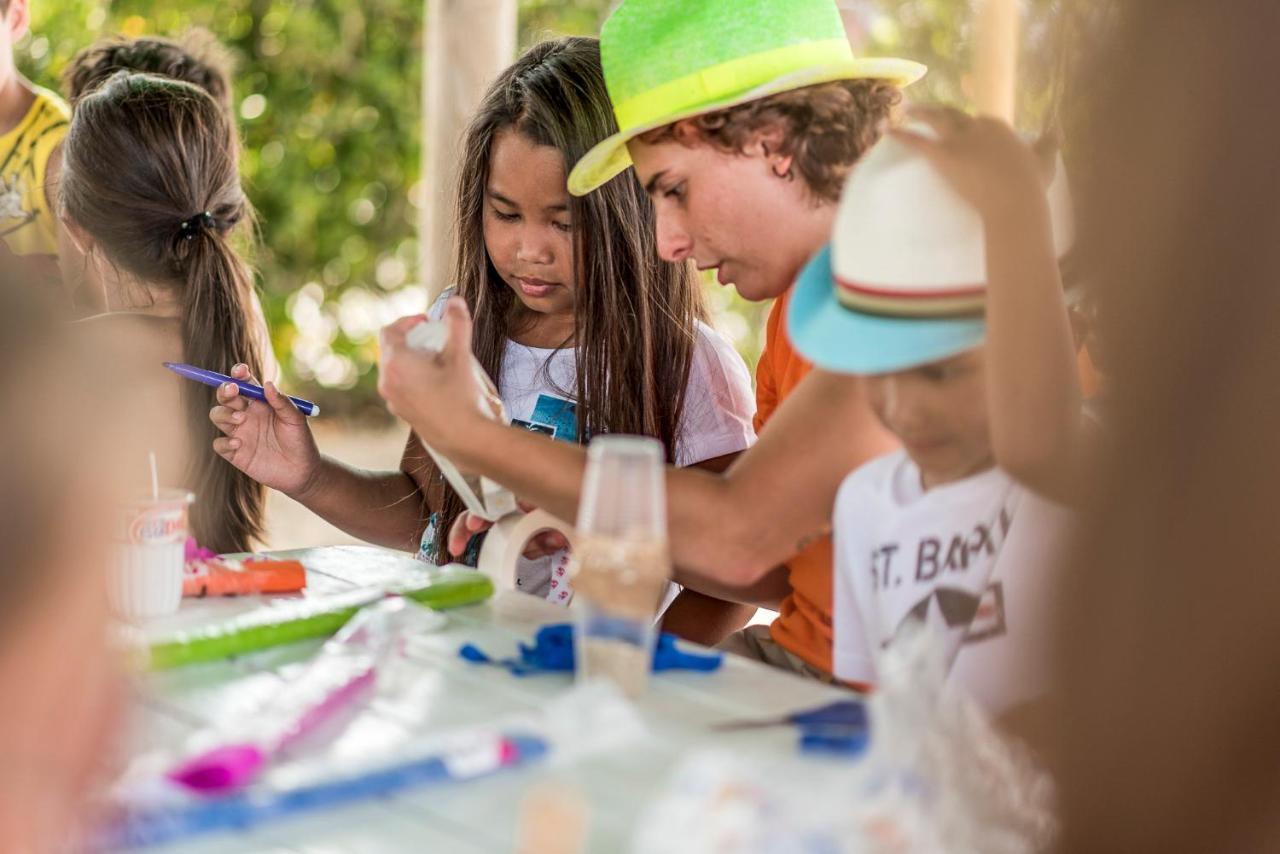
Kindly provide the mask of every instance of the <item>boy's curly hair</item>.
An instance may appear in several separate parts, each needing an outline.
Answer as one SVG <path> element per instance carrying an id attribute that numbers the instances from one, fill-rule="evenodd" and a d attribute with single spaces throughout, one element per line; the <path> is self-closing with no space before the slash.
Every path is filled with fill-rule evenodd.
<path id="1" fill-rule="evenodd" d="M 73 108 L 83 96 L 94 90 L 119 71 L 153 74 L 190 83 L 208 92 L 220 106 L 229 111 L 232 87 L 230 74 L 231 64 L 228 53 L 210 32 L 197 27 L 178 40 L 156 37 L 129 39 L 118 37 L 104 39 L 77 53 L 63 74 L 63 90 Z"/>
<path id="2" fill-rule="evenodd" d="M 647 145 L 673 140 L 693 145 L 693 139 L 677 132 L 683 126 L 692 127 L 696 140 L 705 141 L 726 152 L 743 153 L 758 132 L 781 131 L 781 141 L 776 153 L 794 157 L 790 178 L 798 171 L 810 191 L 821 200 L 837 202 L 850 169 L 881 136 L 894 107 L 901 101 L 901 91 L 889 81 L 874 78 L 824 83 L 774 95 L 679 121 L 641 135 Z"/>

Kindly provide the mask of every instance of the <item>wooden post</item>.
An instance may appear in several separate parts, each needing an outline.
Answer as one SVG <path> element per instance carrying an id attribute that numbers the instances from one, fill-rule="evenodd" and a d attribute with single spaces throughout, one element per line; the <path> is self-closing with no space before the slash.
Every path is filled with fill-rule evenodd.
<path id="1" fill-rule="evenodd" d="M 1017 103 L 1015 99 L 1020 27 L 1019 0 L 976 0 L 974 79 L 974 105 L 979 114 L 997 117 L 1013 125 Z"/>
<path id="2" fill-rule="evenodd" d="M 454 186 L 458 168 L 460 138 L 484 92 L 495 76 L 514 60 L 517 26 L 517 0 L 425 0 L 424 18 L 422 196 L 420 200 L 420 270 L 429 298 L 433 300 L 450 282 Z"/>

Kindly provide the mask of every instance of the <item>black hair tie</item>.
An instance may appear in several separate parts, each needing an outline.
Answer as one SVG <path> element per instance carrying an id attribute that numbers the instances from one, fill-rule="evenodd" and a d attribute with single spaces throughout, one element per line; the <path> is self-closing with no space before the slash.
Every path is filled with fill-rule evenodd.
<path id="1" fill-rule="evenodd" d="M 211 212 L 207 211 L 194 215 L 180 224 L 180 238 L 187 240 L 191 240 L 199 233 L 203 231 L 213 231 L 216 227 L 216 222 Z"/>

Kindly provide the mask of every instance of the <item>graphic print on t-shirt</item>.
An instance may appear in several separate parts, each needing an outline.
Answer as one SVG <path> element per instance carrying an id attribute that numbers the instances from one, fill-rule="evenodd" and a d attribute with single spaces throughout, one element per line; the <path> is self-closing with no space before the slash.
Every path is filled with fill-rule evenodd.
<path id="1" fill-rule="evenodd" d="M 882 640 L 881 648 L 887 648 L 894 639 L 900 636 L 908 625 L 915 623 L 927 624 L 932 610 L 937 612 L 948 630 L 964 629 L 961 644 L 972 643 L 1004 635 L 1006 630 L 1003 589 L 1002 582 L 998 581 L 988 585 L 980 597 L 964 589 L 944 586 L 935 588 L 909 610 L 899 623 L 892 638 Z"/>
<path id="2" fill-rule="evenodd" d="M 919 469 L 902 450 L 870 462 L 846 478 L 838 494 L 834 513 L 836 570 L 833 577 L 835 625 L 833 655 L 836 676 L 846 681 L 878 683 L 877 659 L 885 645 L 901 637 L 905 625 L 921 621 L 938 646 L 950 682 L 977 700 L 989 713 L 997 714 L 1048 691 L 1050 649 L 1043 628 L 1050 621 L 1058 557 L 1072 529 L 1071 512 L 1022 488 L 998 467 L 926 491 Z"/>
<path id="3" fill-rule="evenodd" d="M 36 219 L 37 214 L 34 210 L 30 211 L 23 209 L 23 199 L 26 194 L 25 186 L 20 176 L 13 176 L 11 184 L 4 176 L 0 174 L 0 237 L 16 231 Z"/>
<path id="4" fill-rule="evenodd" d="M 66 133 L 68 125 L 68 110 L 53 93 L 37 88 L 35 99 L 16 127 L 0 134 L 0 239 L 13 254 L 23 256 L 53 256 L 57 250 L 57 227 L 55 214 L 50 208 L 46 185 L 46 171 L 49 158 Z"/>
<path id="5" fill-rule="evenodd" d="M 540 393 L 530 420 L 512 419 L 512 424 L 533 432 L 543 433 L 559 440 L 577 442 L 576 402 L 544 393 Z"/>
<path id="6" fill-rule="evenodd" d="M 541 391 L 538 396 L 532 412 L 528 420 L 513 418 L 511 423 L 530 431 L 542 433 L 558 441 L 577 442 L 578 434 L 576 415 L 576 402 Z M 572 596 L 572 585 L 568 576 L 569 550 L 563 548 L 552 555 L 533 560 L 522 560 L 517 576 L 517 586 L 522 589 L 547 587 L 545 599 L 562 604 L 568 604 Z"/>
<path id="7" fill-rule="evenodd" d="M 881 635 L 881 647 L 888 647 L 908 623 L 919 623 L 935 626 L 952 639 L 952 649 L 957 651 L 961 646 L 1003 636 L 1006 632 L 1003 586 L 1001 580 L 989 577 L 1013 522 L 1013 513 L 1008 505 L 1003 505 L 993 520 L 973 523 L 966 529 L 941 536 L 931 535 L 919 536 L 914 543 L 897 541 L 882 543 L 872 551 L 869 567 L 873 592 L 885 603 L 887 614 L 900 613 L 892 632 Z"/>

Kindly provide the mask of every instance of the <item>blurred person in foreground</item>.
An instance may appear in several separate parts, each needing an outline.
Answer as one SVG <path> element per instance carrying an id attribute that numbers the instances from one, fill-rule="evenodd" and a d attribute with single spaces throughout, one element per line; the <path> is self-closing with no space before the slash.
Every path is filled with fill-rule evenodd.
<path id="1" fill-rule="evenodd" d="M 106 642 L 105 584 L 102 577 L 113 477 L 108 449 L 120 444 L 88 415 L 102 403 L 94 389 L 107 387 L 92 371 L 69 326 L 58 323 L 50 295 L 27 286 L 27 276 L 38 275 L 27 262 L 8 255 L 0 260 L 0 507 L 0 852 L 78 850 L 76 833 L 86 819 L 85 803 L 94 786 L 102 782 L 111 756 L 121 684 Z"/>
<path id="2" fill-rule="evenodd" d="M 1280 851 L 1280 574 L 1274 570 L 1280 543 L 1280 272 L 1280 117 L 1266 106 L 1274 99 L 1273 39 L 1280 30 L 1280 5 L 1271 0 L 1206 3 L 1195 0 L 1134 0 L 1119 5 L 1116 37 L 1080 83 L 1086 124 L 1075 153 L 1081 165 L 1081 242 L 1096 289 L 1109 394 L 1106 446 L 1062 601 L 1058 714 L 1046 742 L 1059 779 L 1063 825 L 1061 850 L 1073 852 Z"/>

